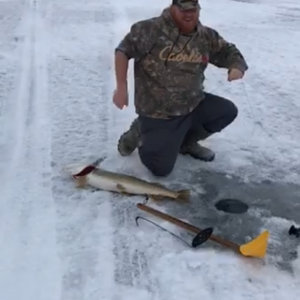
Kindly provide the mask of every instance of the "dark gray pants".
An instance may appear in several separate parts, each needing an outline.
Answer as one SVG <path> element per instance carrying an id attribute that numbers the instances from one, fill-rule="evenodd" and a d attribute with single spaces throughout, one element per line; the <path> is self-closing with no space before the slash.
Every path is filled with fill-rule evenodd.
<path id="1" fill-rule="evenodd" d="M 205 93 L 205 98 L 194 111 L 187 115 L 178 117 L 174 117 L 171 119 L 155 119 L 139 116 L 139 121 L 141 133 L 141 138 L 142 144 L 139 148 L 139 155 L 142 162 L 155 176 L 167 176 L 173 169 L 181 146 L 188 133 L 189 135 L 195 133 L 200 130 L 203 132 L 203 128 L 209 134 L 219 132 L 230 124 L 237 116 L 238 110 L 234 103 L 224 98 L 207 93 Z"/>

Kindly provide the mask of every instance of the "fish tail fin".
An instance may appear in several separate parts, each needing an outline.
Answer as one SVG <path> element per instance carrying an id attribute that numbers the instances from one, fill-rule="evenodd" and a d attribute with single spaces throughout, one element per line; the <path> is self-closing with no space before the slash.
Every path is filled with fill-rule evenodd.
<path id="1" fill-rule="evenodd" d="M 182 189 L 184 190 L 179 190 L 177 193 L 177 199 L 187 201 L 189 201 L 190 197 L 190 190 L 186 189 Z"/>

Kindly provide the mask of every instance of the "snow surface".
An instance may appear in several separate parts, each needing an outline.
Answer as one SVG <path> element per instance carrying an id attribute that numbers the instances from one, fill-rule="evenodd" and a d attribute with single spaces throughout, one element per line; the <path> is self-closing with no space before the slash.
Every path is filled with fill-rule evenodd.
<path id="1" fill-rule="evenodd" d="M 143 1 L 131 0 L 84 0 L 0 0 L 0 168 L 1 195 L 0 205 L 0 300 L 118 300 L 137 299 L 141 300 L 184 299 L 285 299 L 294 300 L 299 298 L 300 258 L 291 259 L 289 271 L 277 266 L 286 259 L 277 249 L 285 248 L 275 235 L 289 227 L 292 221 L 299 222 L 299 205 L 288 208 L 298 218 L 274 216 L 269 210 L 249 209 L 250 218 L 260 218 L 261 222 L 241 243 L 252 238 L 266 228 L 271 230 L 271 253 L 262 261 L 243 258 L 223 249 L 207 247 L 191 250 L 163 231 L 144 223 L 136 228 L 134 218 L 138 213 L 135 207 L 140 198 L 129 199 L 115 196 L 103 191 L 76 190 L 72 181 L 61 172 L 63 166 L 78 161 L 91 161 L 100 157 L 104 158 L 102 166 L 110 170 L 126 172 L 149 180 L 154 179 L 141 164 L 136 153 L 127 158 L 120 157 L 115 149 L 120 133 L 127 129 L 134 117 L 132 67 L 130 71 L 130 107 L 120 112 L 112 104 L 112 93 L 114 89 L 113 50 L 133 22 L 158 14 L 169 4 L 168 0 Z M 182 179 L 187 180 L 195 194 L 205 194 L 205 189 L 193 183 L 197 170 L 225 173 L 226 177 L 239 176 L 244 183 L 267 181 L 298 184 L 300 145 L 298 139 L 300 127 L 300 86 L 300 3 L 296 0 L 255 0 L 249 1 L 202 0 L 201 21 L 215 28 L 227 39 L 237 44 L 247 58 L 250 68 L 244 80 L 231 83 L 226 82 L 226 71 L 211 67 L 207 71 L 206 90 L 231 98 L 239 107 L 239 117 L 230 127 L 204 142 L 217 152 L 217 159 L 209 164 L 199 163 L 190 158 L 180 157 L 171 176 L 162 182 L 187 188 Z M 245 225 L 244 221 L 230 219 L 228 227 Z M 189 209 L 180 207 L 182 214 Z M 159 206 L 160 210 L 168 211 L 166 207 Z M 176 229 L 162 222 L 165 227 Z"/>

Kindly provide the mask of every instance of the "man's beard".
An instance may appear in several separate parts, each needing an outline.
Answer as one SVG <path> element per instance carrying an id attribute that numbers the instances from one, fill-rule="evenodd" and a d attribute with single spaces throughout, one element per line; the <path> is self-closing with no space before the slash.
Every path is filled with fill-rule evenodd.
<path id="1" fill-rule="evenodd" d="M 195 19 L 188 21 L 183 20 L 180 18 L 175 14 L 173 15 L 173 19 L 182 33 L 189 33 L 193 31 L 197 25 L 198 21 L 198 17 L 199 16 L 195 17 Z"/>
<path id="2" fill-rule="evenodd" d="M 187 21 L 177 20 L 177 22 L 178 26 L 181 32 L 186 33 L 192 32 L 195 28 L 197 25 L 197 19 L 192 21 L 186 22 Z"/>

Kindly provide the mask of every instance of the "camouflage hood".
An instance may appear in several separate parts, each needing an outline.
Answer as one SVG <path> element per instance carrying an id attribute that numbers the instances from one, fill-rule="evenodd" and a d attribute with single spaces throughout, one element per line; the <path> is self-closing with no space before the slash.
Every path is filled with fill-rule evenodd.
<path id="1" fill-rule="evenodd" d="M 162 12 L 160 16 L 138 22 L 133 25 L 130 32 L 123 40 L 120 44 L 117 49 L 124 52 L 128 57 L 135 59 L 135 101 L 136 113 L 140 115 L 162 118 L 187 114 L 193 110 L 203 98 L 203 92 L 204 72 L 209 61 L 218 66 L 229 68 L 235 66 L 239 68 L 245 69 L 245 62 L 241 59 L 241 55 L 236 48 L 221 38 L 215 31 L 202 25 L 199 20 L 197 27 L 191 34 L 184 34 L 181 33 L 171 17 L 169 8 L 165 8 Z"/>

